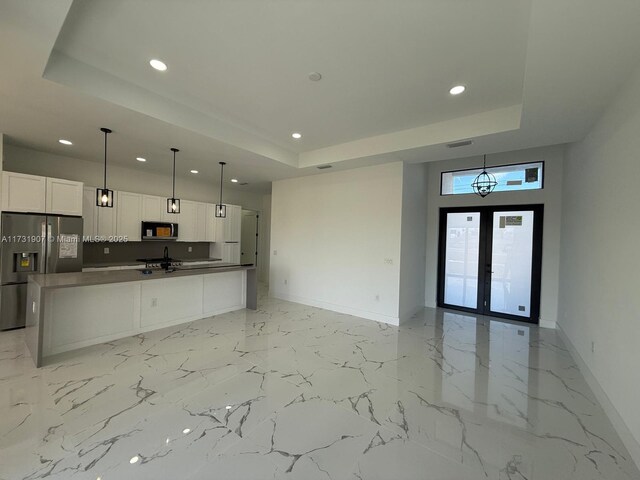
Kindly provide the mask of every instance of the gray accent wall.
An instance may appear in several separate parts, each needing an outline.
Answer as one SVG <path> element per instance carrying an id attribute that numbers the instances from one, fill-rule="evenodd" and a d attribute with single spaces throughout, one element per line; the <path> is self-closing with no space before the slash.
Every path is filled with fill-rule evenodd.
<path id="1" fill-rule="evenodd" d="M 210 243 L 204 242 L 174 242 L 148 241 L 146 242 L 126 242 L 118 243 L 96 242 L 83 242 L 83 265 L 88 266 L 111 263 L 119 263 L 134 262 L 139 258 L 147 258 L 162 257 L 165 245 L 169 248 L 169 255 L 173 258 L 181 260 L 197 260 L 204 259 L 209 257 L 209 249 Z M 109 248 L 109 254 L 104 253 L 104 247 Z M 192 251 L 188 252 L 190 246 Z"/>

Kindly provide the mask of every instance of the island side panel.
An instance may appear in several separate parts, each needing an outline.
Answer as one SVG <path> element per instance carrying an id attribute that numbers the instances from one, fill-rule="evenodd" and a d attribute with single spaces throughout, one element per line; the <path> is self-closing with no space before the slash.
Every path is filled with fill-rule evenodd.
<path id="1" fill-rule="evenodd" d="M 257 310 L 258 285 L 257 284 L 257 270 L 255 268 L 246 270 L 246 300 L 245 304 L 247 309 Z"/>
<path id="2" fill-rule="evenodd" d="M 236 271 L 220 273 L 210 274 L 203 276 L 203 317 L 211 316 L 245 308 L 246 271 Z"/>
<path id="3" fill-rule="evenodd" d="M 43 291 L 37 283 L 29 279 L 27 289 L 27 305 L 25 333 L 25 342 L 36 367 L 42 366 L 42 341 L 44 305 L 41 298 Z"/>
<path id="4" fill-rule="evenodd" d="M 42 339 L 42 355 L 46 357 L 68 351 L 133 335 L 139 332 L 140 320 L 140 282 L 55 289 L 48 291 L 45 306 Z"/>

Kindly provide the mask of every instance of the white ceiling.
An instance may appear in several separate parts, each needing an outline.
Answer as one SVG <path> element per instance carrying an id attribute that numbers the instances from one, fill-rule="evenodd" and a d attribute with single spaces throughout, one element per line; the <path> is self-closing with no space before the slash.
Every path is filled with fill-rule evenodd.
<path id="1" fill-rule="evenodd" d="M 111 160 L 137 168 L 170 172 L 170 146 L 181 148 L 179 173 L 186 176 L 191 168 L 199 169 L 203 179 L 216 180 L 219 160 L 229 161 L 229 173 L 251 183 L 246 188 L 265 192 L 271 180 L 318 172 L 314 167 L 326 163 L 345 168 L 393 160 L 428 161 L 573 141 L 582 138 L 629 73 L 640 61 L 640 2 L 625 0 L 535 0 L 375 0 L 247 0 L 243 1 L 111 0 L 32 2 L 5 0 L 0 6 L 0 129 L 11 143 L 97 161 L 102 159 L 101 125 L 114 129 L 110 142 Z M 443 144 L 465 138 L 474 138 L 473 146 L 449 150 Z M 170 66 L 163 74 L 148 67 L 150 58 L 160 58 Z M 469 86 L 465 94 L 452 98 L 447 90 L 458 82 Z M 310 82 L 306 75 L 314 70 L 323 73 L 321 82 Z M 58 137 L 74 140 L 72 148 L 57 144 Z M 304 138 L 295 142 L 289 134 L 301 131 Z M 144 165 L 134 160 L 137 155 L 149 159 Z"/>

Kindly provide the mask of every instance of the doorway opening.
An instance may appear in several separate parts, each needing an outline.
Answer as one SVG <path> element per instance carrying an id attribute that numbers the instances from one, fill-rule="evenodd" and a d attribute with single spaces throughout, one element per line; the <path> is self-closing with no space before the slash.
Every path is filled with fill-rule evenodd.
<path id="1" fill-rule="evenodd" d="M 438 273 L 438 306 L 480 314 L 538 324 L 540 313 L 543 205 L 515 205 L 511 206 L 501 206 L 442 208 L 440 212 L 440 231 Z"/>

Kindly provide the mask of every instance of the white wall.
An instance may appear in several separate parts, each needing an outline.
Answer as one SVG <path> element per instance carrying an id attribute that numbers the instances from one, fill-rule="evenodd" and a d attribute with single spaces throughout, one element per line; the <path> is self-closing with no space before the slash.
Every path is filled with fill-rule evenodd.
<path id="1" fill-rule="evenodd" d="M 428 172 L 427 225 L 427 248 L 425 300 L 428 307 L 436 307 L 437 286 L 439 209 L 445 207 L 532 204 L 544 204 L 541 310 L 540 326 L 554 328 L 557 320 L 558 304 L 559 271 L 563 162 L 565 147 L 561 145 L 495 154 L 487 156 L 487 166 L 538 161 L 545 160 L 544 189 L 518 192 L 495 192 L 483 199 L 475 194 L 466 195 L 440 196 L 440 180 L 442 171 L 475 168 L 482 165 L 482 157 L 477 157 L 429 163 Z"/>
<path id="2" fill-rule="evenodd" d="M 4 170 L 30 174 L 62 178 L 83 182 L 90 186 L 97 186 L 102 183 L 103 173 L 103 164 L 39 151 L 6 144 L 4 148 Z M 111 163 L 108 167 L 108 185 L 110 189 L 170 197 L 172 183 L 171 176 L 148 172 L 138 169 L 122 167 Z M 178 177 L 176 181 L 176 194 L 181 199 L 213 203 L 219 200 L 219 187 L 210 183 L 193 179 L 186 179 Z M 259 211 L 262 209 L 262 194 L 235 190 L 224 187 L 224 202 Z"/>
<path id="3" fill-rule="evenodd" d="M 400 277 L 399 297 L 400 295 L 399 314 L 400 322 L 408 319 L 425 305 L 425 274 L 427 217 L 426 213 L 427 199 L 427 164 L 405 164 L 403 170 L 402 197 L 402 215 Z"/>
<path id="4" fill-rule="evenodd" d="M 599 398 L 636 462 L 640 466 L 640 358 L 640 220 L 638 214 L 640 207 L 640 69 L 638 69 L 586 138 L 568 149 L 565 167 L 561 268 L 560 306 L 559 325 L 603 391 Z M 595 392 L 599 392 L 598 385 L 591 385 Z"/>
<path id="5" fill-rule="evenodd" d="M 403 165 L 399 162 L 382 165 L 273 182 L 271 222 L 270 294 L 276 297 L 398 325 Z"/>

